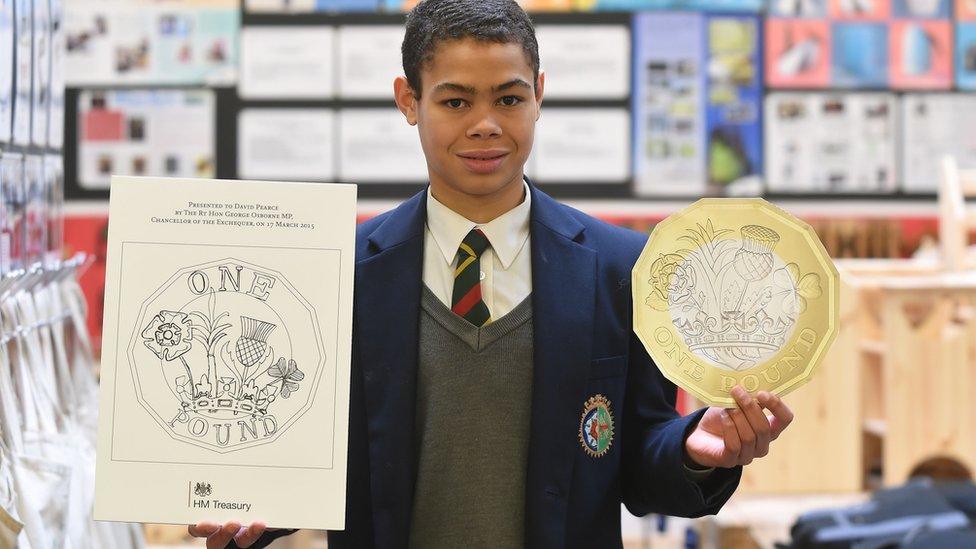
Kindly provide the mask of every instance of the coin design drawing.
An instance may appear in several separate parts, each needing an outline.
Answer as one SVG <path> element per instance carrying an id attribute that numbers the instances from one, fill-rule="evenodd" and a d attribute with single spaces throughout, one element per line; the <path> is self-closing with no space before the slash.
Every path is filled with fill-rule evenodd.
<path id="1" fill-rule="evenodd" d="M 128 355 L 139 401 L 171 437 L 221 453 L 273 442 L 310 406 L 318 376 L 326 362 L 316 312 L 282 274 L 274 270 L 235 259 L 226 259 L 179 269 L 143 304 L 129 343 Z M 294 340 L 290 326 L 314 334 L 315 341 Z"/>
<path id="2" fill-rule="evenodd" d="M 784 211 L 760 199 L 703 199 L 656 226 L 633 271 L 634 330 L 665 377 L 710 405 L 735 406 L 729 391 L 738 383 L 751 392 L 765 390 L 781 396 L 809 379 L 836 334 L 839 294 L 838 273 L 812 228 Z"/>

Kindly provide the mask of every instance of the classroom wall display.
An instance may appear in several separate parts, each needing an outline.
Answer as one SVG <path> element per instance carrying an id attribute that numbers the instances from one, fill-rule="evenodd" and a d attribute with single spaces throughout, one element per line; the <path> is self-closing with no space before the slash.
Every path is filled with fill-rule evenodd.
<path id="1" fill-rule="evenodd" d="M 631 46 L 629 29 L 622 25 L 549 25 L 540 24 L 536 28 L 541 68 L 546 73 L 545 94 L 546 99 L 626 99 L 630 92 L 630 56 Z"/>
<path id="2" fill-rule="evenodd" d="M 945 154 L 953 154 L 961 166 L 976 166 L 976 97 L 969 94 L 937 93 L 909 93 L 902 98 L 903 135 L 901 157 L 903 164 L 905 191 L 912 193 L 933 193 L 937 190 L 942 158 Z"/>
<path id="3" fill-rule="evenodd" d="M 216 130 L 214 93 L 209 90 L 160 89 L 156 90 L 85 90 L 78 94 L 78 141 L 77 184 L 84 190 L 108 190 L 110 175 L 170 176 L 207 178 L 215 175 L 215 140 Z"/>
<path id="4" fill-rule="evenodd" d="M 7 143 L 11 140 L 13 110 L 14 84 L 14 54 L 0 56 L 0 143 Z M 14 13 L 13 8 L 14 0 L 0 0 L 0 51 L 14 52 Z"/>
<path id="5" fill-rule="evenodd" d="M 889 193 L 897 189 L 896 155 L 897 105 L 896 95 L 889 93 L 825 92 L 821 93 L 778 92 L 766 96 L 765 107 L 766 182 L 769 190 L 778 193 Z"/>
<path id="6" fill-rule="evenodd" d="M 336 49 L 334 27 L 321 25 L 310 26 L 248 26 L 241 30 L 241 63 L 238 93 L 243 99 L 331 99 L 335 93 L 335 80 L 334 76 Z"/>
<path id="7" fill-rule="evenodd" d="M 640 196 L 675 195 L 688 196 L 725 194 L 725 184 L 761 172 L 761 122 L 762 82 L 759 46 L 760 23 L 758 17 L 729 15 L 709 16 L 693 13 L 666 12 L 637 14 L 634 25 L 634 94 L 633 98 L 635 189 Z"/>
<path id="8" fill-rule="evenodd" d="M 836 88 L 949 89 L 952 85 L 953 40 L 948 0 L 832 0 L 822 3 L 804 1 L 772 0 L 770 15 L 766 20 L 767 40 L 766 62 L 767 84 L 773 88 Z"/>
<path id="9" fill-rule="evenodd" d="M 240 112 L 238 126 L 238 178 L 251 179 L 332 182 L 336 176 L 335 160 L 336 136 L 335 112 L 330 109 L 307 109 L 293 108 L 285 109 L 249 108 Z"/>
<path id="10" fill-rule="evenodd" d="M 73 86 L 139 84 L 227 85 L 236 82 L 240 20 L 239 6 L 235 0 L 75 0 L 65 4 L 64 25 L 66 34 L 67 84 Z"/>

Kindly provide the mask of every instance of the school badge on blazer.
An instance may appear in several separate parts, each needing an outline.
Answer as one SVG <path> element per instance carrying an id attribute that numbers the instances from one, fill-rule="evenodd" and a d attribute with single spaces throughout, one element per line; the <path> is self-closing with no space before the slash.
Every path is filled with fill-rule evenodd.
<path id="1" fill-rule="evenodd" d="M 601 394 L 597 394 L 586 401 L 581 417 L 579 434 L 579 438 L 584 450 L 589 456 L 598 458 L 603 456 L 609 451 L 613 441 L 614 428 L 612 412 L 610 408 L 611 402 Z"/>
<path id="2" fill-rule="evenodd" d="M 298 349 L 289 325 L 317 324 L 317 318 L 308 303 L 282 275 L 272 269 L 231 258 L 180 269 L 144 303 L 129 345 L 130 364 L 139 389 L 141 403 L 174 438 L 222 453 L 273 441 L 307 409 L 310 392 L 306 385 L 322 370 L 323 357 L 321 340 Z"/>

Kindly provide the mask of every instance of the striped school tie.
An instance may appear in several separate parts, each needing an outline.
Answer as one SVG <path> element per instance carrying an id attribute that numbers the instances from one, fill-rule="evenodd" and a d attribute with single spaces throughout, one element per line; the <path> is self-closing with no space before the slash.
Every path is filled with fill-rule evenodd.
<path id="1" fill-rule="evenodd" d="M 480 327 L 490 322 L 490 313 L 482 298 L 480 257 L 490 244 L 487 238 L 480 229 L 472 229 L 462 242 L 457 253 L 457 266 L 454 273 L 454 284 L 452 298 L 452 311 L 474 325 Z"/>

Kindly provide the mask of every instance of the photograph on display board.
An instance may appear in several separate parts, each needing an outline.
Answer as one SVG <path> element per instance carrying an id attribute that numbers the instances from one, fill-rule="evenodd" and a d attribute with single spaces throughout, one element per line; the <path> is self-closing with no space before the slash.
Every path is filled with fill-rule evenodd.
<path id="1" fill-rule="evenodd" d="M 14 90 L 14 55 L 0 55 L 0 143 L 8 143 L 11 139 Z M 14 0 L 0 0 L 0 51 L 14 51 Z"/>
<path id="2" fill-rule="evenodd" d="M 890 30 L 891 36 L 891 87 L 903 89 L 949 89 L 952 85 L 953 66 L 952 68 L 953 52 L 952 27 L 950 21 L 926 20 L 897 20 L 892 22 Z"/>
<path id="3" fill-rule="evenodd" d="M 881 23 L 849 23 L 840 22 L 832 24 L 831 84 L 838 87 L 851 88 L 879 88 L 887 85 L 889 78 L 888 70 L 889 66 L 888 25 Z"/>
<path id="4" fill-rule="evenodd" d="M 826 16 L 828 12 L 828 0 L 769 0 L 769 13 L 774 16 L 783 17 L 821 18 Z"/>
<path id="5" fill-rule="evenodd" d="M 236 81 L 240 16 L 237 3 L 230 0 L 176 0 L 165 4 L 143 0 L 118 4 L 87 0 L 76 0 L 65 13 L 66 51 L 68 72 L 65 77 L 69 85 L 162 84 L 232 84 Z"/>
<path id="6" fill-rule="evenodd" d="M 635 15 L 633 26 L 634 60 L 633 79 L 634 166 L 635 195 L 644 196 L 669 195 L 676 196 L 700 196 L 705 193 L 707 180 L 705 146 L 705 120 L 701 109 L 705 92 L 705 19 L 696 13 L 660 13 L 648 12 Z"/>
<path id="7" fill-rule="evenodd" d="M 890 16 L 891 10 L 890 0 L 830 0 L 829 7 L 829 16 L 834 19 L 857 20 L 885 20 Z"/>
<path id="8" fill-rule="evenodd" d="M 891 0 L 893 6 L 892 15 L 897 18 L 946 18 L 950 17 L 951 10 L 950 5 L 950 0 Z"/>
<path id="9" fill-rule="evenodd" d="M 709 194 L 725 194 L 725 186 L 747 177 L 761 175 L 762 135 L 761 116 L 762 96 L 761 59 L 759 53 L 759 39 L 760 19 L 753 16 L 715 16 L 708 19 L 708 68 L 706 115 L 708 150 L 708 181 L 712 188 Z"/>
<path id="10" fill-rule="evenodd" d="M 830 85 L 831 67 L 831 26 L 827 21 L 811 19 L 785 19 L 767 18 L 766 23 L 765 54 L 765 73 L 767 86 L 774 88 L 820 88 Z"/>
<path id="11" fill-rule="evenodd" d="M 211 90 L 120 90 L 82 91 L 78 97 L 78 162 L 77 183 L 82 191 L 107 191 L 111 175 L 163 176 L 207 178 L 215 175 L 215 96 Z"/>
<path id="12" fill-rule="evenodd" d="M 976 88 L 976 23 L 957 23 L 955 35 L 956 42 L 955 49 L 955 73 L 956 85 L 961 89 L 971 90 Z"/>

